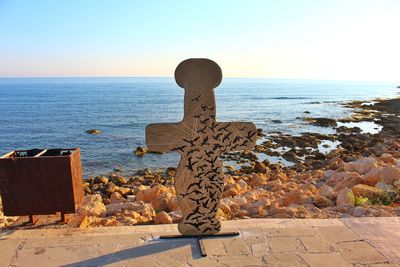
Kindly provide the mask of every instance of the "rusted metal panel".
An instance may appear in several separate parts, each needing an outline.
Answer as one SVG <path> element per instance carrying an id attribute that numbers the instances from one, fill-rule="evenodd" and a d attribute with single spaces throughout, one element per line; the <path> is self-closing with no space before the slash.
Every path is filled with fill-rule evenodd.
<path id="1" fill-rule="evenodd" d="M 79 147 L 71 149 L 48 149 L 47 151 L 39 150 L 19 150 L 0 158 L 0 189 L 2 198 L 4 214 L 8 216 L 35 215 L 53 214 L 57 212 L 66 213 L 74 213 L 76 205 L 81 203 L 83 199 L 82 172 Z"/>

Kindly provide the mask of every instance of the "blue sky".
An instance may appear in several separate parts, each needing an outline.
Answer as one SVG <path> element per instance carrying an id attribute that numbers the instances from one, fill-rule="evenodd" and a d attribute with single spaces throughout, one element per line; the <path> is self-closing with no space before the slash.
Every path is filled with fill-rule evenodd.
<path id="1" fill-rule="evenodd" d="M 222 67 L 225 77 L 247 77 L 358 80 L 399 80 L 400 44 L 400 1 L 396 0 L 350 0 L 256 1 L 214 0 L 190 1 L 56 0 L 0 0 L 0 77 L 29 76 L 172 76 L 175 66 L 184 59 L 192 57 L 206 57 L 214 60 Z"/>

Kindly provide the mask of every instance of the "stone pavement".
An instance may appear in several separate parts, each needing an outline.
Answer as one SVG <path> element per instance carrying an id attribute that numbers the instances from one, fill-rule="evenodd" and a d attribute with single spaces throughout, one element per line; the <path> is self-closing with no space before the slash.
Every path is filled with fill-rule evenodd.
<path id="1" fill-rule="evenodd" d="M 158 239 L 160 235 L 177 234 L 176 225 L 159 225 L 81 229 L 59 229 L 9 230 L 0 232 L 0 266 L 142 266 L 146 267 L 159 266 L 335 266 L 400 266 L 400 217 L 381 218 L 315 219 L 256 219 L 229 221 L 223 223 L 223 231 L 240 231 L 240 237 L 215 237 L 204 239 L 208 257 L 202 259 L 196 239 L 191 238 L 164 240 Z"/>

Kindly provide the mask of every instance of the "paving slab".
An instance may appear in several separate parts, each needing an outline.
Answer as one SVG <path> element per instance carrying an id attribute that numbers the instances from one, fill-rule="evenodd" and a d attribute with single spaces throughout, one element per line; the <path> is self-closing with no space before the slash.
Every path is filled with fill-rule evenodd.
<path id="1" fill-rule="evenodd" d="M 222 232 L 239 231 L 240 235 L 231 237 L 210 237 L 203 239 L 208 256 L 202 258 L 196 238 L 158 239 L 162 235 L 179 234 L 175 225 L 153 225 L 126 227 L 112 227 L 81 229 L 54 229 L 0 230 L 0 266 L 142 266 L 146 267 L 171 266 L 336 266 L 395 266 L 400 264 L 400 232 L 400 218 L 351 218 L 339 220 L 335 219 L 253 219 L 222 222 Z"/>

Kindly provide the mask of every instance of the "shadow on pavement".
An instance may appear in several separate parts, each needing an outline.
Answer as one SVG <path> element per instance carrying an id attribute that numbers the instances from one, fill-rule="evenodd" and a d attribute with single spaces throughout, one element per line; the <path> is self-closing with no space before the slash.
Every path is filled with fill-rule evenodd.
<path id="1" fill-rule="evenodd" d="M 164 252 L 186 246 L 190 245 L 192 252 L 192 258 L 199 258 L 201 257 L 197 243 L 194 239 L 188 239 L 190 238 L 182 240 L 156 241 L 151 241 L 151 243 L 142 246 L 136 247 L 131 248 L 100 256 L 90 259 L 86 260 L 65 265 L 61 265 L 64 267 L 81 266 L 101 266 L 118 262 L 131 259 L 148 256 Z"/>

